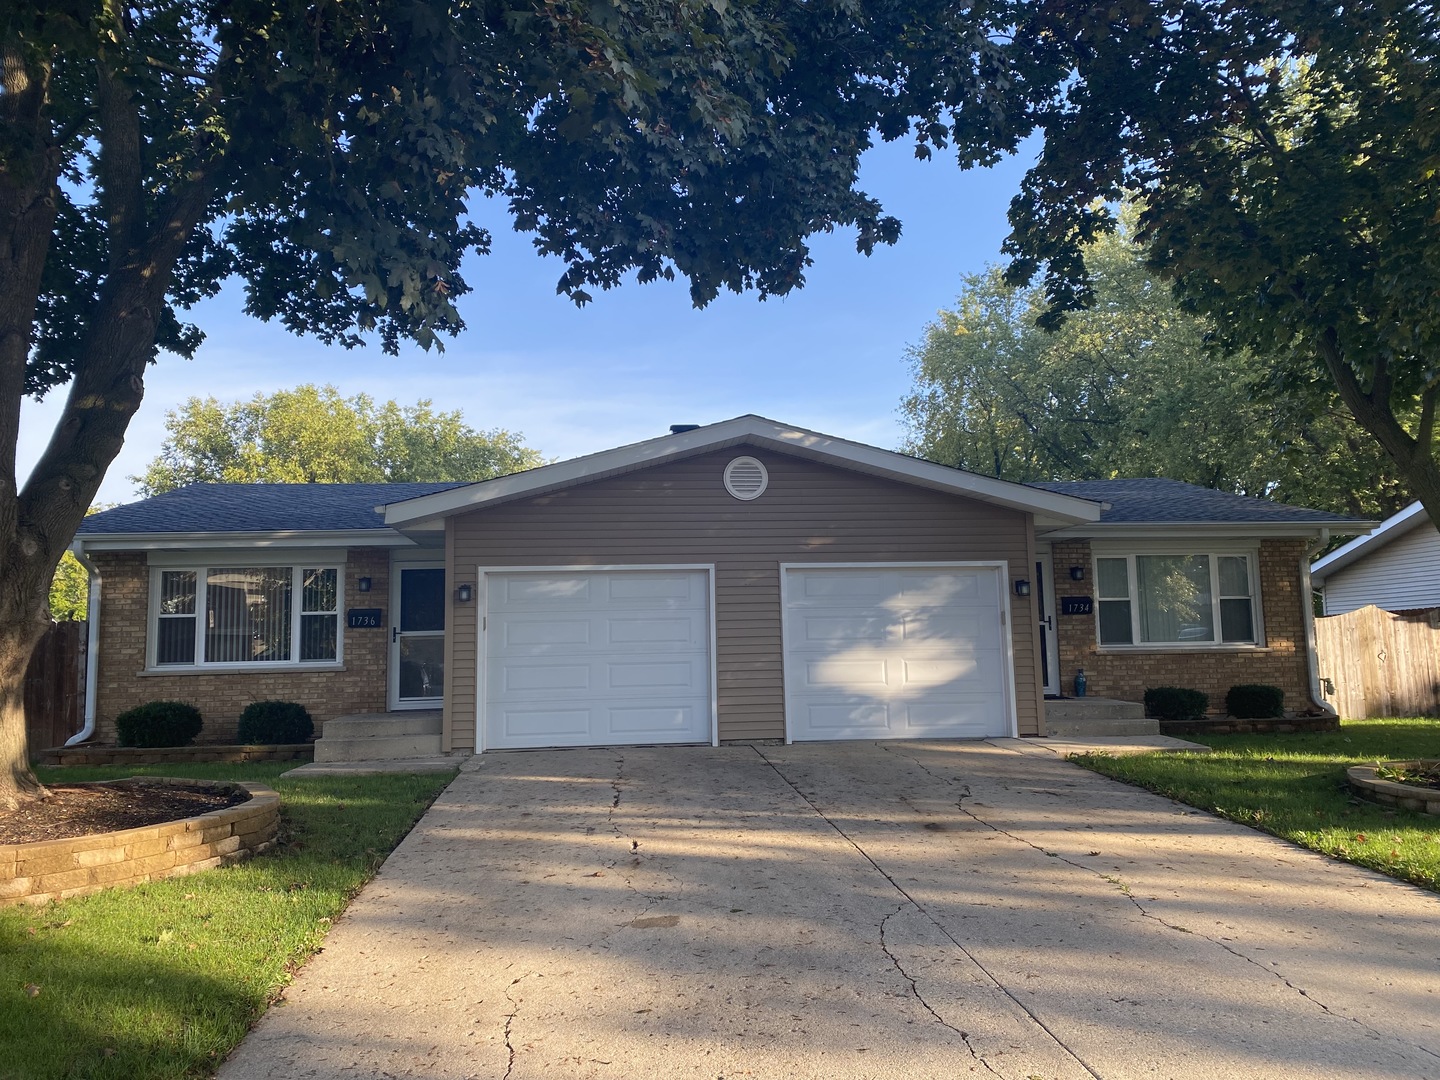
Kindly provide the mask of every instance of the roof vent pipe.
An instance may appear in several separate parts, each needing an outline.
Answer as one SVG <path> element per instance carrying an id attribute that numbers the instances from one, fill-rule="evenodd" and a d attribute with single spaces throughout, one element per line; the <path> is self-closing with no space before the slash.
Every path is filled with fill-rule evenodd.
<path id="1" fill-rule="evenodd" d="M 671 434 L 679 434 L 699 429 L 702 425 L 696 424 L 672 424 L 669 429 Z"/>

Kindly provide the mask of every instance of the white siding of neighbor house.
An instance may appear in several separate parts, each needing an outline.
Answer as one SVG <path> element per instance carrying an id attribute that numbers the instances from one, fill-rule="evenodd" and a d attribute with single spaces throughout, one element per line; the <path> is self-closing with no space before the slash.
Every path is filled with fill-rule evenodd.
<path id="1" fill-rule="evenodd" d="M 1440 606 L 1440 532 L 1428 521 L 1423 520 L 1420 525 L 1327 578 L 1324 584 L 1324 603 L 1326 615 L 1342 614 L 1371 604 L 1390 611 Z"/>

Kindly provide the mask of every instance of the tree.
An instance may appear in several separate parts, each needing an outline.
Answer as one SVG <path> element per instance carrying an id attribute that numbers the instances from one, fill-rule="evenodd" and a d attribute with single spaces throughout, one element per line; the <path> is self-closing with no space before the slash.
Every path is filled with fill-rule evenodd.
<path id="1" fill-rule="evenodd" d="M 1134 232 L 1152 268 L 1171 282 L 1183 304 L 1207 315 L 1225 344 L 1263 357 L 1275 383 L 1296 386 L 1324 377 L 1440 526 L 1440 463 L 1435 416 L 1440 405 L 1440 67 L 1440 23 L 1430 0 L 1362 0 L 1328 5 L 1269 0 L 1125 0 L 1099 5 L 1073 0 L 1048 0 L 1031 8 L 1018 28 L 1018 40 L 1065 48 L 1070 75 L 1032 116 L 1044 130 L 1044 150 L 1011 208 L 1010 281 L 1022 284 L 1043 273 L 1050 326 L 1093 299 L 1086 254 L 1093 239 L 1116 226 L 1115 206 L 1129 194 L 1142 200 Z"/>
<path id="2" fill-rule="evenodd" d="M 1119 234 L 1101 238 L 1084 251 L 1093 287 L 1092 304 L 1051 333 L 1036 326 L 1047 307 L 1042 290 L 1007 285 L 999 268 L 967 277 L 955 310 L 942 312 L 911 351 L 916 388 L 902 405 L 910 433 L 908 449 L 930 459 L 1021 482 L 1159 475 L 1216 488 L 1367 517 L 1386 517 L 1410 501 L 1383 451 L 1352 419 L 1328 384 L 1275 389 L 1267 363 L 1245 350 L 1217 354 L 1209 320 L 1181 309 L 1164 283 L 1145 270 L 1143 250 Z"/>
<path id="3" fill-rule="evenodd" d="M 203 337 L 181 314 L 238 275 L 251 314 L 347 347 L 372 334 L 392 353 L 405 338 L 428 348 L 461 329 L 462 258 L 488 250 L 488 236 L 466 216 L 475 192 L 506 198 L 516 225 L 564 263 L 558 289 L 583 303 L 590 288 L 683 275 L 701 305 L 723 288 L 779 295 L 803 283 L 812 233 L 854 227 L 861 252 L 896 239 L 900 224 L 855 185 L 859 158 L 876 131 L 891 139 L 913 129 L 919 153 L 954 142 L 967 162 L 985 162 L 1018 145 L 1020 105 L 1053 80 L 1050 47 L 1015 71 L 1004 43 L 987 29 L 984 6 L 917 0 L 780 4 L 762 0 L 634 0 L 620 5 L 531 0 L 375 0 L 346 4 L 272 0 L 43 0 L 0 7 L 0 808 L 40 793 L 26 762 L 20 686 L 28 656 L 43 628 L 49 579 L 142 401 L 146 368 L 161 350 L 191 357 Z M 53 438 L 22 488 L 14 476 L 20 396 L 69 385 Z"/>
<path id="4" fill-rule="evenodd" d="M 436 413 L 428 399 L 403 407 L 391 400 L 379 406 L 365 394 L 343 399 L 335 387 L 309 384 L 224 405 L 214 398 L 191 397 L 181 408 L 166 412 L 167 441 L 162 452 L 135 481 L 147 497 L 194 482 L 383 482 L 481 480 L 542 465 L 543 457 L 522 444 L 519 436 L 497 429 L 480 433 L 465 425 L 460 411 Z"/>

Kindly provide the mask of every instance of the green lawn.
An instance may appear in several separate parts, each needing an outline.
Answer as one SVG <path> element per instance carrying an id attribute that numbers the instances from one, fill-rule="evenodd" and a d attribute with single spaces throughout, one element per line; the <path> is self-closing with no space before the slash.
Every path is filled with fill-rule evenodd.
<path id="1" fill-rule="evenodd" d="M 183 765 L 148 768 L 40 769 L 44 782 L 113 778 L 134 773 L 259 781 L 281 793 L 283 843 L 277 850 L 236 866 L 35 908 L 0 908 L 0 1079 L 77 1077 L 155 1078 L 207 1076 L 256 1020 L 295 971 L 320 944 L 330 925 L 454 774 L 317 777 L 293 782 L 276 779 L 295 763 L 250 765 Z"/>
<path id="2" fill-rule="evenodd" d="M 1387 760 L 1440 757 L 1440 721 L 1427 719 L 1345 721 L 1338 733 L 1185 737 L 1212 746 L 1210 754 L 1159 754 L 1124 757 L 1087 755 L 1074 758 L 1079 765 L 1285 838 L 1303 846 L 1440 892 L 1440 817 L 1384 807 L 1352 797 L 1344 775 L 1349 766 Z"/>

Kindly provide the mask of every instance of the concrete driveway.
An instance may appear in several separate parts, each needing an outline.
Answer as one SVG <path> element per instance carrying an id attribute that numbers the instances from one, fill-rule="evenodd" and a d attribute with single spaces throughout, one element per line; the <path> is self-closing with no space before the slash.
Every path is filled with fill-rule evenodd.
<path id="1" fill-rule="evenodd" d="M 733 1078 L 1170 1077 L 1440 1077 L 1440 897 L 1358 870 L 1080 770 L 1031 744 L 903 743 L 539 752 L 484 756 L 458 777 L 339 923 L 318 956 L 220 1071 L 225 1080 L 278 1077 Z"/>

